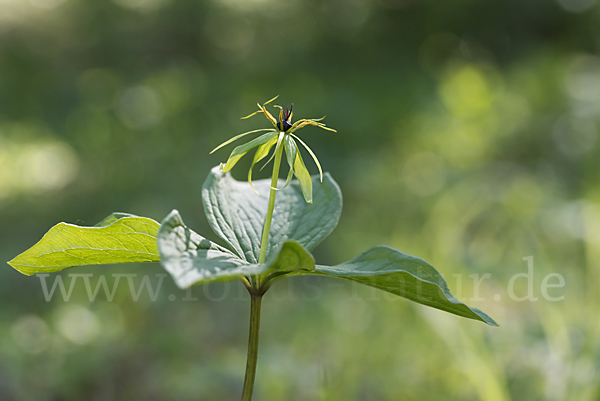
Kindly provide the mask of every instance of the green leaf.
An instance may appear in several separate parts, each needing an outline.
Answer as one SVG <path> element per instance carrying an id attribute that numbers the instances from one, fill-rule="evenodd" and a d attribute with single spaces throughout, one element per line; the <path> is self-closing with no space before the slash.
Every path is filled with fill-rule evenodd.
<path id="1" fill-rule="evenodd" d="M 274 129 L 256 129 L 258 130 L 249 131 L 235 136 L 224 142 L 212 150 L 210 153 L 211 154 L 223 147 L 246 135 L 258 132 L 269 131 L 277 131 Z"/>
<path id="2" fill-rule="evenodd" d="M 223 169 L 224 173 L 228 171 L 235 166 L 235 165 L 247 152 L 256 147 L 264 144 L 269 142 L 272 138 L 277 136 L 279 132 L 269 132 L 262 135 L 255 139 L 237 147 L 233 150 L 228 159 Z"/>
<path id="3" fill-rule="evenodd" d="M 248 174 L 248 181 L 251 187 L 254 189 L 252 182 L 252 174 L 255 164 L 267 156 L 271 149 L 278 141 L 278 137 L 274 137 L 266 143 L 262 145 L 260 145 L 257 149 L 251 165 Z"/>
<path id="4" fill-rule="evenodd" d="M 278 274 L 282 274 L 301 271 L 315 271 L 315 263 L 314 258 L 302 245 L 297 242 L 292 240 L 288 240 L 282 244 L 281 248 L 268 259 L 266 260 L 265 264 L 267 265 L 269 273 L 273 272 Z"/>
<path id="5" fill-rule="evenodd" d="M 297 150 L 297 146 L 294 140 L 289 135 L 285 135 L 284 138 L 285 142 L 285 146 L 286 156 L 288 162 L 289 170 L 285 183 L 283 187 L 277 190 L 281 190 L 285 188 L 290 184 L 294 174 L 294 161 L 296 157 Z"/>
<path id="6" fill-rule="evenodd" d="M 167 272 L 171 274 L 179 288 L 186 288 L 196 283 L 229 280 L 248 275 L 262 273 L 263 269 L 256 266 L 249 267 L 249 264 L 230 251 L 206 239 L 188 228 L 184 223 L 177 210 L 173 210 L 163 221 L 157 235 L 157 243 L 161 258 L 161 263 Z"/>
<path id="7" fill-rule="evenodd" d="M 307 203 L 313 203 L 312 182 L 311 177 L 306 168 L 301 156 L 300 152 L 296 152 L 296 157 L 294 163 L 294 173 L 297 178 L 301 188 L 304 198 Z"/>
<path id="8" fill-rule="evenodd" d="M 415 302 L 468 318 L 481 321 L 494 326 L 498 325 L 493 319 L 479 309 L 469 307 L 454 298 L 441 274 L 432 266 L 423 259 L 406 254 L 387 246 L 377 246 L 370 249 L 349 261 L 332 267 L 324 266 L 316 266 L 315 272 L 323 275 L 350 280 L 386 291 L 406 298 Z"/>
<path id="9" fill-rule="evenodd" d="M 289 135 L 285 135 L 285 147 L 286 155 L 288 163 L 290 169 L 293 170 L 294 166 L 294 162 L 296 158 L 296 154 L 298 150 L 297 146 L 293 138 Z"/>
<path id="10" fill-rule="evenodd" d="M 257 263 L 260 250 L 261 237 L 268 204 L 268 197 L 257 195 L 247 183 L 234 180 L 229 173 L 223 173 L 215 166 L 209 175 L 203 186 L 202 195 L 205 213 L 212 228 L 237 254 L 249 263 Z M 318 176 L 312 177 L 314 204 L 306 204 L 299 183 L 295 181 L 288 187 L 277 192 L 275 211 L 272 222 L 267 253 L 268 259 L 272 247 L 280 245 L 287 240 L 294 240 L 310 251 L 332 232 L 338 222 L 342 207 L 342 197 L 340 189 L 330 175 L 326 173 L 321 184 Z M 254 181 L 254 187 L 261 193 L 268 193 L 271 179 Z"/>
<path id="11" fill-rule="evenodd" d="M 307 144 L 300 139 L 300 138 L 293 134 L 289 134 L 298 140 L 306 149 L 309 153 L 313 159 L 316 165 L 317 166 L 322 180 L 323 176 L 322 169 L 320 164 L 315 154 L 314 153 Z"/>
<path id="12" fill-rule="evenodd" d="M 262 265 L 250 264 L 228 250 L 204 238 L 187 227 L 175 209 L 163 221 L 157 237 L 158 248 L 160 252 L 162 265 L 173 277 L 177 285 L 181 288 L 186 288 L 192 285 L 197 284 L 218 281 L 225 281 L 257 274 L 264 274 L 270 276 L 298 271 L 312 271 L 315 267 L 313 256 L 295 241 L 284 242 L 278 252 L 276 252 Z"/>
<path id="13" fill-rule="evenodd" d="M 24 274 L 29 275 L 40 273 L 56 272 L 73 266 L 158 261 L 159 257 L 156 245 L 156 234 L 160 225 L 154 220 L 122 213 L 114 213 L 94 227 L 83 227 L 66 223 L 60 223 L 51 228 L 37 244 L 8 262 L 14 268 Z"/>
<path id="14" fill-rule="evenodd" d="M 138 217 L 136 215 L 120 212 L 115 212 L 108 216 L 100 222 L 95 225 L 94 227 L 103 227 L 107 226 L 120 219 L 126 217 Z"/>
<path id="15" fill-rule="evenodd" d="M 297 241 L 287 240 L 278 251 L 273 253 L 273 256 L 265 261 L 266 269 L 263 274 L 267 289 L 286 275 L 291 273 L 296 274 L 306 274 L 315 270 L 315 264 L 314 257 L 303 247 Z"/>

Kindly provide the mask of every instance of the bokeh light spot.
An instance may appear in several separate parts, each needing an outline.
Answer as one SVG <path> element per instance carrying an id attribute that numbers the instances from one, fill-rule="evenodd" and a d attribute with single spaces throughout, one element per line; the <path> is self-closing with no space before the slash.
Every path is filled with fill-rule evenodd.
<path id="1" fill-rule="evenodd" d="M 101 328 L 99 321 L 95 314 L 90 310 L 78 305 L 68 305 L 59 309 L 57 316 L 56 323 L 58 331 L 63 337 L 72 342 L 79 345 L 84 345 L 91 342 L 100 334 Z"/>
<path id="2" fill-rule="evenodd" d="M 67 1 L 65 0 L 29 0 L 30 4 L 31 4 L 36 7 L 44 9 L 52 9 L 57 7 L 61 5 Z"/>
<path id="3" fill-rule="evenodd" d="M 597 0 L 557 0 L 557 3 L 566 11 L 574 13 L 580 13 L 588 10 L 592 8 L 596 4 Z"/>
<path id="4" fill-rule="evenodd" d="M 17 164 L 21 172 L 22 184 L 32 192 L 42 192 L 61 189 L 69 183 L 76 177 L 79 165 L 75 152 L 66 144 L 59 142 L 51 142 L 30 145 L 21 153 Z"/>
<path id="5" fill-rule="evenodd" d="M 157 10 L 162 8 L 168 4 L 171 0 L 112 0 L 117 4 L 122 7 L 137 11 L 144 12 Z"/>
<path id="6" fill-rule="evenodd" d="M 552 134 L 556 147 L 565 155 L 571 157 L 577 157 L 593 148 L 597 138 L 597 128 L 593 121 L 581 118 L 577 118 L 568 116 L 570 117 L 561 117 L 554 125 Z"/>
<path id="7" fill-rule="evenodd" d="M 216 0 L 220 3 L 233 9 L 241 11 L 242 10 L 247 10 L 252 9 L 259 8 L 268 4 L 272 2 L 272 0 Z"/>
<path id="8" fill-rule="evenodd" d="M 473 65 L 466 65 L 451 73 L 442 84 L 440 89 L 440 93 L 443 103 L 453 114 L 460 115 L 473 115 L 482 114 L 488 111 L 492 102 L 492 91 L 481 70 Z"/>
<path id="9" fill-rule="evenodd" d="M 14 341 L 21 349 L 29 353 L 36 354 L 46 350 L 50 344 L 51 340 L 51 333 L 45 321 L 36 315 L 28 315 L 20 318 L 11 328 L 11 334 Z"/>
<path id="10" fill-rule="evenodd" d="M 587 102 L 600 103 L 600 57 L 585 55 L 579 55 L 572 60 L 567 67 L 565 73 L 565 86 L 569 95 L 577 100 Z"/>
<path id="11" fill-rule="evenodd" d="M 155 91 L 146 86 L 137 86 L 128 89 L 122 97 L 117 109 L 117 113 L 120 120 L 125 126 L 134 130 L 146 130 L 154 127 L 162 120 L 163 114 L 163 108 L 162 103 Z"/>

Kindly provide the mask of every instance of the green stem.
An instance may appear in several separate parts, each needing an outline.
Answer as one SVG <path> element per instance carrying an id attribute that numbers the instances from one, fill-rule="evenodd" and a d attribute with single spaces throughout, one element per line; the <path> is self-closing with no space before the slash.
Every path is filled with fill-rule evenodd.
<path id="1" fill-rule="evenodd" d="M 275 159 L 273 168 L 271 186 L 267 213 L 263 230 L 261 246 L 258 263 L 261 264 L 265 262 L 269 235 L 272 218 L 274 209 L 276 194 L 279 172 L 283 149 L 283 140 L 285 133 L 281 132 L 277 144 L 275 151 Z"/>
<path id="2" fill-rule="evenodd" d="M 250 328 L 248 346 L 247 363 L 243 391 L 241 401 L 251 401 L 253 392 L 256 369 L 258 354 L 259 331 L 260 325 L 260 319 L 262 294 L 250 291 L 251 299 Z"/>
<path id="3" fill-rule="evenodd" d="M 258 274 L 254 279 L 251 287 L 247 287 L 251 296 L 250 331 L 249 336 L 247 360 L 246 370 L 242 397 L 241 401 L 251 401 L 253 392 L 257 361 L 261 306 L 262 296 L 265 292 L 261 290 L 261 284 Z M 274 210 L 279 171 L 283 149 L 283 140 L 286 133 L 280 132 L 275 152 L 275 158 L 272 176 L 271 186 L 267 213 L 263 230 L 259 260 L 261 264 L 265 262 L 271 223 Z"/>

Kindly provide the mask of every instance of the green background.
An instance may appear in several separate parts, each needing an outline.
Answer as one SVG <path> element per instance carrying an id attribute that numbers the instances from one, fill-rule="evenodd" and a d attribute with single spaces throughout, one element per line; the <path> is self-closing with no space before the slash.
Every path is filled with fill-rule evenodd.
<path id="1" fill-rule="evenodd" d="M 239 121 L 276 94 L 283 105 L 294 103 L 295 118 L 321 118 L 338 134 L 309 127 L 297 132 L 342 187 L 345 207 L 337 230 L 313 252 L 320 264 L 338 264 L 379 243 L 425 258 L 444 275 L 457 298 L 490 314 L 502 327 L 493 328 L 345 282 L 320 278 L 284 280 L 265 296 L 255 400 L 600 400 L 600 163 L 597 126 L 600 122 L 600 7 L 595 0 L 346 0 L 308 1 L 240 0 L 0 0 L 0 260 L 9 260 L 39 240 L 51 226 L 61 221 L 92 226 L 115 210 L 161 219 L 176 207 L 193 230 L 217 241 L 205 220 L 200 198 L 201 186 L 210 168 L 225 160 L 231 148 L 209 155 L 211 149 L 234 134 L 269 125 L 262 117 Z M 90 303 L 80 277 L 67 303 L 57 294 L 46 303 L 39 278 L 25 277 L 5 264 L 0 270 L 0 400 L 237 400 L 241 392 L 246 349 L 249 301 L 240 282 L 194 287 L 190 295 L 178 290 L 166 276 L 154 302 L 145 291 L 135 303 L 124 276 L 111 303 L 102 292 Z M 112 287 L 117 273 L 138 274 L 131 281 L 138 288 L 145 274 L 155 287 L 163 271 L 157 263 L 72 269 L 46 278 L 50 286 L 59 275 L 68 287 L 70 273 L 92 274 L 93 286 L 103 273 Z M 511 277 L 527 271 L 528 256 L 533 256 L 532 300 L 519 301 L 509 293 Z M 547 289 L 552 302 L 541 293 L 543 279 L 553 272 L 563 276 L 565 287 Z M 516 297 L 525 297 L 529 287 L 523 276 L 513 283 Z M 251 160 L 246 156 L 232 173 L 243 180 Z M 488 274 L 477 291 L 472 279 Z M 306 165 L 313 174 L 318 170 L 305 153 Z"/>

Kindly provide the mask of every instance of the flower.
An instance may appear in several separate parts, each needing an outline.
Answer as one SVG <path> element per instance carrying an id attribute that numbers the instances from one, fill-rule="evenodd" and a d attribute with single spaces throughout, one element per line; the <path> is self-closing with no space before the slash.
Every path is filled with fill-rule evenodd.
<path id="1" fill-rule="evenodd" d="M 241 119 L 247 119 L 261 112 L 272 123 L 274 128 L 260 129 L 242 133 L 226 141 L 212 150 L 210 154 L 246 135 L 261 132 L 267 132 L 256 138 L 242 145 L 237 146 L 231 153 L 226 163 L 221 165 L 221 171 L 225 172 L 230 171 L 241 158 L 252 149 L 256 148 L 256 152 L 248 174 L 249 185 L 254 189 L 252 185 L 252 172 L 255 164 L 267 157 L 274 145 L 276 149 L 261 170 L 275 158 L 278 152 L 282 152 L 281 147 L 285 149 L 289 170 L 285 185 L 281 188 L 271 188 L 277 190 L 285 188 L 290 183 L 292 176 L 296 176 L 300 184 L 306 202 L 312 203 L 312 181 L 299 151 L 296 141 L 303 145 L 315 162 L 319 170 L 321 183 L 323 176 L 321 166 L 315 154 L 294 132 L 303 127 L 311 125 L 330 131 L 337 132 L 321 122 L 325 117 L 318 119 L 301 119 L 292 124 L 293 110 L 293 104 L 288 108 L 284 108 L 280 105 L 273 106 L 280 109 L 279 120 L 275 119 L 265 106 L 275 100 L 278 96 L 261 105 L 257 103 L 259 110 Z"/>

